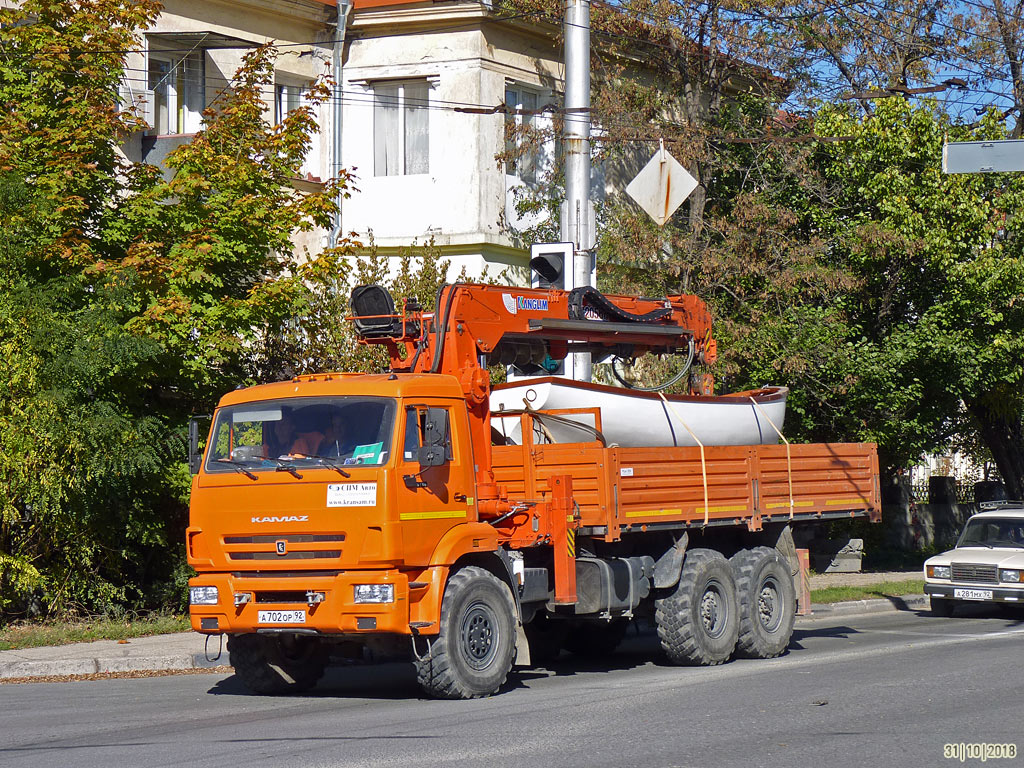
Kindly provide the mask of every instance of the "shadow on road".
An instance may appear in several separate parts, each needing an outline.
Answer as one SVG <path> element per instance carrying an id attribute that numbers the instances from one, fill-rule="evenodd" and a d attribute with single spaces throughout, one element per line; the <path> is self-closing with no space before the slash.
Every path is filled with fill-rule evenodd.
<path id="1" fill-rule="evenodd" d="M 954 607 L 953 618 L 1003 619 L 1009 622 L 1009 626 L 1019 626 L 1024 624 L 1024 606 L 1004 603 L 989 603 L 981 602 L 977 603 L 959 602 Z M 928 608 L 919 608 L 914 610 L 919 617 L 930 617 L 940 621 L 946 617 L 934 616 Z"/>
<path id="2" fill-rule="evenodd" d="M 315 688 L 297 695 L 287 695 L 286 699 L 332 697 L 383 700 L 406 700 L 424 697 L 416 681 L 415 669 L 411 663 L 397 662 L 379 662 L 381 663 L 346 664 L 329 667 Z M 259 696 L 245 687 L 236 674 L 217 682 L 207 692 L 211 694 L 229 696 Z"/>
<path id="3" fill-rule="evenodd" d="M 851 627 L 843 625 L 837 626 L 826 626 L 803 629 L 798 628 L 793 631 L 788 651 L 797 650 L 802 650 L 806 647 L 802 644 L 802 641 L 815 638 L 832 638 L 847 639 L 854 635 L 860 634 L 860 631 Z"/>

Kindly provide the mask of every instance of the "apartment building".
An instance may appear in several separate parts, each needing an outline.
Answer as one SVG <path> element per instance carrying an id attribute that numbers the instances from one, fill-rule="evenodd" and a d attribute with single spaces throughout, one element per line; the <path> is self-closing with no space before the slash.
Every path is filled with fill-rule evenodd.
<path id="1" fill-rule="evenodd" d="M 123 147 L 129 159 L 157 164 L 201 127 L 201 111 L 227 83 L 252 45 L 275 41 L 280 51 L 274 83 L 265 98 L 267 120 L 279 120 L 302 101 L 303 87 L 316 77 L 331 72 L 335 46 L 341 45 L 340 112 L 331 102 L 320 106 L 321 132 L 295 186 L 309 189 L 331 176 L 335 164 L 354 171 L 357 191 L 344 203 L 340 231 L 374 239 L 383 253 L 396 253 L 400 247 L 432 238 L 452 262 L 452 273 L 478 274 L 486 267 L 492 276 L 508 265 L 524 266 L 528 253 L 515 246 L 503 227 L 503 221 L 515 221 L 513 189 L 538 182 L 543 164 L 550 161 L 553 145 L 528 154 L 513 168 L 503 168 L 495 158 L 505 147 L 505 120 L 543 122 L 545 115 L 508 114 L 500 105 L 528 111 L 559 101 L 562 88 L 561 48 L 554 42 L 557 29 L 520 19 L 506 20 L 487 3 L 464 0 L 356 0 L 339 27 L 339 11 L 333 0 L 167 0 L 158 21 L 144 33 L 146 51 L 130 56 L 122 97 L 142 105 L 150 128 L 131 137 Z M 297 244 L 315 250 L 327 244 L 329 232 L 305 234 Z"/>

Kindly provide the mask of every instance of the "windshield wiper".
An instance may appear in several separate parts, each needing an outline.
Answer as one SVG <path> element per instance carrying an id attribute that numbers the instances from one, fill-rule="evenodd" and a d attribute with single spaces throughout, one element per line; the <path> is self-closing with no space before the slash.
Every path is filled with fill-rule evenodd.
<path id="1" fill-rule="evenodd" d="M 318 455 L 296 454 L 298 456 L 304 459 L 316 460 L 320 465 L 336 471 L 342 476 L 346 478 L 350 478 L 351 474 L 335 463 L 328 457 Z"/>
<path id="2" fill-rule="evenodd" d="M 291 474 L 298 479 L 302 479 L 302 475 L 292 466 L 284 462 L 291 461 L 291 459 L 280 458 L 276 460 L 276 471 L 283 471 Z"/>
<path id="3" fill-rule="evenodd" d="M 251 472 L 240 462 L 235 461 L 228 459 L 222 458 L 215 461 L 232 465 L 236 471 L 245 475 L 252 480 L 258 480 L 258 476 Z"/>

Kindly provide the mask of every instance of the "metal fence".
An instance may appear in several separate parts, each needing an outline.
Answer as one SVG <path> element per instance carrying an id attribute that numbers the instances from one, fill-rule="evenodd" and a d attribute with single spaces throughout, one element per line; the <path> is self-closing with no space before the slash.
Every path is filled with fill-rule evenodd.
<path id="1" fill-rule="evenodd" d="M 958 481 L 956 484 L 956 495 L 957 503 L 962 504 L 971 504 L 975 501 L 974 481 Z M 911 498 L 915 503 L 922 504 L 929 502 L 929 484 L 928 480 L 911 484 Z"/>

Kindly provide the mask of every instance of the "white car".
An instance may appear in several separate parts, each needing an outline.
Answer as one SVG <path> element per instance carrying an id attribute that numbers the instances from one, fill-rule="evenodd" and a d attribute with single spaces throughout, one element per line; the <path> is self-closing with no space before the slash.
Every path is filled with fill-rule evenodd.
<path id="1" fill-rule="evenodd" d="M 924 563 L 925 583 L 924 592 L 929 595 L 932 614 L 949 617 L 957 604 L 965 602 L 982 602 L 1024 605 L 1024 502 L 982 502 L 982 511 L 969 519 L 954 549 L 930 558 Z"/>

